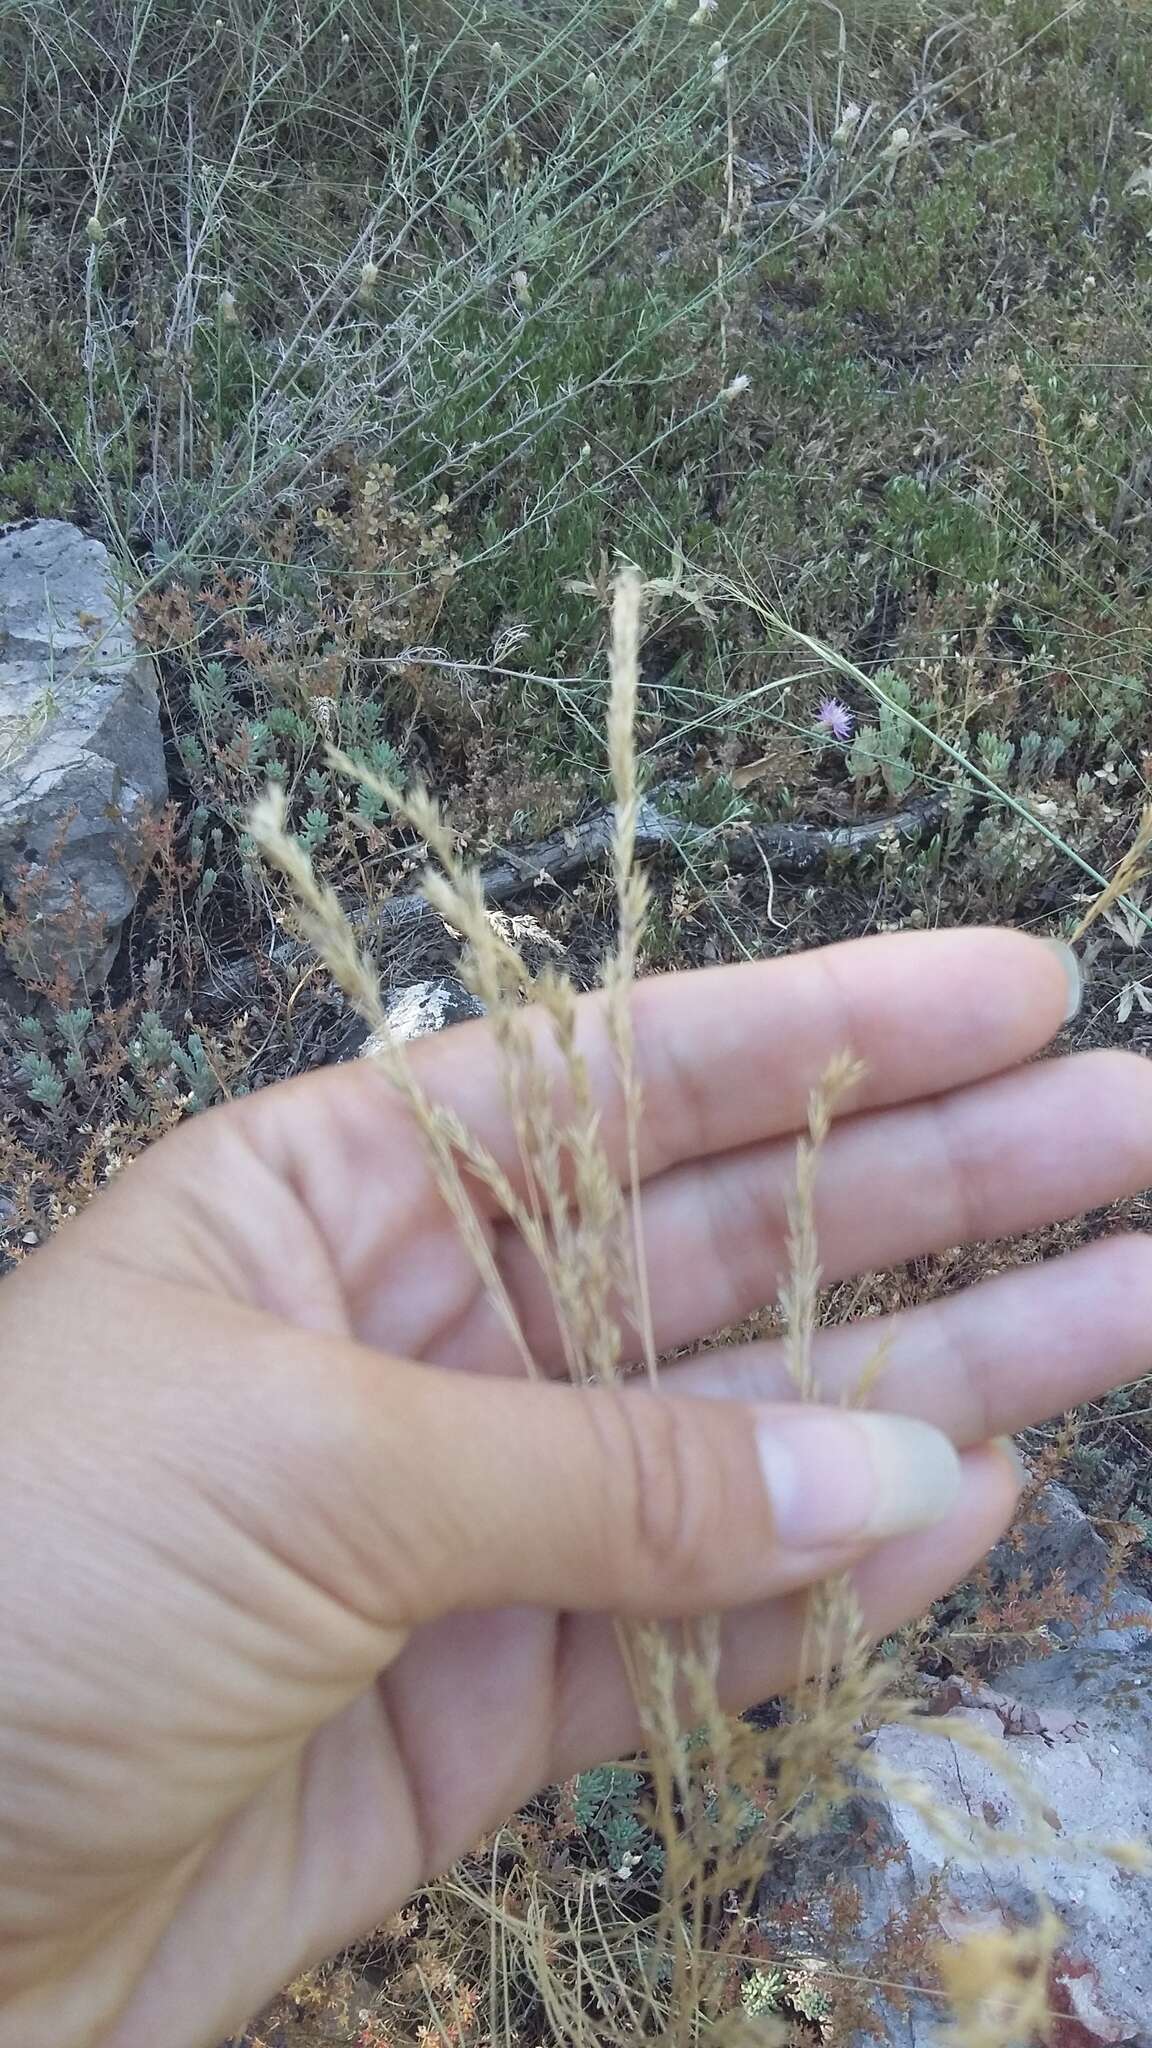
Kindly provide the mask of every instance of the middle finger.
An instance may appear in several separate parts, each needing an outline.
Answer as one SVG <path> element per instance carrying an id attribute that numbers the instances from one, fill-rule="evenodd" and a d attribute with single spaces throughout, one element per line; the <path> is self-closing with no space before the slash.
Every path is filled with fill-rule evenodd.
<path id="1" fill-rule="evenodd" d="M 815 1216 L 823 1279 L 829 1283 L 966 1243 L 1013 1236 L 1137 1193 L 1152 1181 L 1152 1065 L 1132 1054 L 1101 1052 L 1050 1061 L 915 1104 L 847 1119 L 832 1130 L 819 1164 Z M 796 1178 L 794 1142 L 777 1140 L 659 1175 L 643 1189 L 642 1214 L 657 1349 L 685 1347 L 775 1301 L 788 1274 L 788 1206 Z M 498 1254 L 530 1348 L 543 1371 L 561 1371 L 564 1359 L 546 1283 L 535 1260 L 510 1226 L 502 1231 Z"/>

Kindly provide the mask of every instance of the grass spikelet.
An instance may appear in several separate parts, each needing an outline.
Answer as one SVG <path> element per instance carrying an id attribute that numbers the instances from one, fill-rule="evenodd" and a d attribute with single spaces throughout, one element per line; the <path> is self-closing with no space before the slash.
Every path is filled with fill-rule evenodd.
<path id="1" fill-rule="evenodd" d="M 285 877 L 292 891 L 300 933 L 328 968 L 336 983 L 374 1033 L 387 1035 L 387 1022 L 380 996 L 377 974 L 368 955 L 362 950 L 333 889 L 320 881 L 304 848 L 286 829 L 287 803 L 282 789 L 272 784 L 252 810 L 248 823 L 249 832 L 267 862 Z"/>
<path id="2" fill-rule="evenodd" d="M 618 575 L 613 598 L 610 655 L 610 688 L 607 724 L 609 762 L 615 800 L 612 864 L 617 913 L 616 950 L 606 964 L 603 976 L 608 1005 L 609 1029 L 619 1070 L 626 1122 L 627 1186 L 631 1217 L 631 1258 L 635 1319 L 645 1370 L 654 1383 L 658 1372 L 644 1244 L 640 1188 L 640 1127 L 643 1105 L 636 1065 L 630 994 L 637 972 L 640 944 L 649 905 L 648 883 L 634 861 L 639 798 L 636 765 L 635 726 L 639 689 L 639 652 L 643 583 L 635 567 L 625 566 Z"/>
<path id="3" fill-rule="evenodd" d="M 835 1057 L 808 1101 L 808 1137 L 801 1137 L 797 1145 L 794 1188 L 788 1204 L 788 1277 L 779 1295 L 786 1319 L 785 1347 L 790 1375 L 801 1400 L 818 1398 L 812 1350 L 819 1319 L 820 1266 L 814 1208 L 818 1161 L 833 1119 L 845 1099 L 863 1078 L 863 1067 L 846 1052 Z"/>
<path id="4" fill-rule="evenodd" d="M 488 1293 L 514 1342 L 526 1371 L 536 1371 L 510 1298 L 456 1161 L 461 1158 L 522 1224 L 528 1221 L 504 1173 L 456 1117 L 430 1102 L 415 1081 L 411 1067 L 392 1034 L 381 999 L 376 971 L 369 955 L 361 947 L 334 891 L 319 880 L 306 849 L 286 831 L 284 791 L 272 785 L 250 813 L 248 831 L 268 864 L 284 876 L 291 890 L 296 921 L 302 934 L 369 1027 L 375 1057 L 404 1096 L 429 1147 L 440 1189 Z"/>
<path id="5" fill-rule="evenodd" d="M 1028 1927 L 976 1927 L 951 1940 L 935 1944 L 933 1960 L 955 2019 L 941 2037 L 949 2048 L 1015 2048 L 1015 2044 L 1048 2037 L 1050 2031 L 1049 1982 L 1064 1930 L 1046 1903 L 1035 1925 Z"/>
<path id="6" fill-rule="evenodd" d="M 1114 874 L 1080 919 L 1072 935 L 1072 942 L 1079 942 L 1094 924 L 1128 894 L 1147 874 L 1149 855 L 1152 850 L 1152 804 L 1144 806 L 1133 840 L 1118 864 Z"/>
<path id="7" fill-rule="evenodd" d="M 478 877 L 464 865 L 435 800 L 423 789 L 405 790 L 334 748 L 331 764 L 380 798 L 396 818 L 416 832 L 438 865 L 423 874 L 423 893 L 436 911 L 468 944 L 463 976 L 485 1006 L 503 1056 L 502 1079 L 511 1122 L 516 1135 L 527 1195 L 508 1206 L 508 1187 L 490 1187 L 526 1239 L 548 1285 L 570 1377 L 577 1383 L 615 1378 L 621 1351 L 620 1331 L 611 1304 L 626 1276 L 621 1269 L 620 1190 L 604 1159 L 586 1066 L 575 1040 L 575 996 L 569 979 L 550 967 L 534 977 L 485 904 Z M 543 1037 L 551 1036 L 555 1057 L 544 1058 Z"/>

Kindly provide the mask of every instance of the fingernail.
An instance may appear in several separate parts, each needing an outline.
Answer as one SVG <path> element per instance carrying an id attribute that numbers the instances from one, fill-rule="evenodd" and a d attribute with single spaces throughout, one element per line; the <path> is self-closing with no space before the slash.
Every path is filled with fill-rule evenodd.
<path id="1" fill-rule="evenodd" d="M 904 1416 L 798 1408 L 770 1410 L 758 1429 L 759 1454 L 780 1544 L 793 1552 L 867 1544 L 934 1524 L 946 1517 L 958 1495 L 961 1482 L 960 1462 L 950 1441 L 930 1425 Z"/>
<path id="2" fill-rule="evenodd" d="M 1063 1021 L 1067 1024 L 1079 1013 L 1082 997 L 1082 973 L 1078 957 L 1070 946 L 1058 938 L 1046 937 L 1043 942 L 1059 960 L 1064 972 L 1067 985 L 1067 998 Z"/>

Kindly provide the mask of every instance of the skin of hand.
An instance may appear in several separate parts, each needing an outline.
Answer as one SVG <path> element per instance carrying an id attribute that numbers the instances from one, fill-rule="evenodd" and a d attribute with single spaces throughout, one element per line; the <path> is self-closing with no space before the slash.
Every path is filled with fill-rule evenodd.
<path id="1" fill-rule="evenodd" d="M 533 1264 L 507 1224 L 480 1210 L 542 1372 L 524 1379 L 427 1170 L 418 1133 L 383 1073 L 365 1062 L 287 1082 L 195 1120 L 142 1158 L 0 1289 L 0 2048 L 208 2048 L 306 1964 L 369 1929 L 537 1788 L 627 1749 L 637 1734 L 610 1618 L 726 1610 L 723 1685 L 733 1707 L 765 1697 L 795 1677 L 806 1584 L 849 1565 L 875 1632 L 920 1612 L 991 1545 L 1012 1515 L 1019 1470 L 996 1439 L 1147 1368 L 1152 1256 L 1144 1238 L 1116 1237 L 894 1318 L 824 1332 L 817 1359 L 828 1406 L 799 1407 L 772 1342 L 710 1352 L 667 1371 L 661 1387 L 570 1388 Z M 824 1153 L 817 1208 L 825 1277 L 837 1279 L 971 1240 L 1010 1235 L 1138 1191 L 1152 1178 L 1152 1068 L 1122 1053 L 1034 1062 L 1069 1011 L 1068 957 L 1038 941 L 1000 931 L 878 938 L 788 960 L 642 982 L 633 1003 L 644 1094 L 644 1224 L 660 1348 L 683 1349 L 769 1300 L 787 1264 L 785 1210 L 807 1095 L 837 1051 L 853 1050 L 866 1076 Z M 479 1024 L 414 1049 L 419 1078 L 517 1173 L 493 1041 Z M 613 1158 L 624 1152 L 618 1091 L 598 1000 L 588 998 L 580 1026 Z M 837 1404 L 881 1339 L 889 1348 L 871 1419 Z"/>

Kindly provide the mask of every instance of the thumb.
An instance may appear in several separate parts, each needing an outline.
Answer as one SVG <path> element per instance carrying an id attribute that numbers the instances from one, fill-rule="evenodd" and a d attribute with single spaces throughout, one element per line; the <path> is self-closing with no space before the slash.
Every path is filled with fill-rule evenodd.
<path id="1" fill-rule="evenodd" d="M 668 1397 L 645 1387 L 598 1388 L 502 1380 L 392 1362 L 346 1347 L 342 1520 L 362 1595 L 383 1622 L 405 1626 L 457 1608 L 528 1604 L 645 1617 L 676 1616 L 751 1603 L 822 1577 L 877 1543 L 945 1518 L 962 1484 L 958 1456 L 945 1436 L 918 1419 L 831 1408 Z M 329 1405 L 326 1435 L 337 1420 Z"/>

